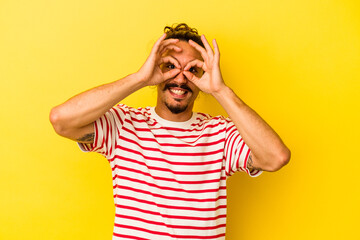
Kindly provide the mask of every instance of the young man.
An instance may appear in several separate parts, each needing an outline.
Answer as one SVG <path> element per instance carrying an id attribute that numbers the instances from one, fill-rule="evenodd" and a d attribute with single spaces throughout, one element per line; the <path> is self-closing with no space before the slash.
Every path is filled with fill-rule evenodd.
<path id="1" fill-rule="evenodd" d="M 219 65 L 220 53 L 215 39 L 212 50 L 204 35 L 200 37 L 196 31 L 185 24 L 180 24 L 174 27 L 166 27 L 165 32 L 154 45 L 148 58 L 140 70 L 117 81 L 94 88 L 78 95 L 51 110 L 50 119 L 57 133 L 70 139 L 77 141 L 83 150 L 98 152 L 107 158 L 112 168 L 115 205 L 114 239 L 225 239 L 226 213 L 226 178 L 237 171 L 243 171 L 252 176 L 257 176 L 263 171 L 277 171 L 290 160 L 290 152 L 279 137 L 266 122 L 241 100 L 223 81 Z M 157 84 L 158 90 L 157 104 L 155 108 L 151 107 L 135 109 L 122 104 L 112 107 L 139 88 Z M 212 117 L 207 114 L 193 112 L 193 104 L 200 90 L 211 94 L 227 112 L 230 118 Z"/>

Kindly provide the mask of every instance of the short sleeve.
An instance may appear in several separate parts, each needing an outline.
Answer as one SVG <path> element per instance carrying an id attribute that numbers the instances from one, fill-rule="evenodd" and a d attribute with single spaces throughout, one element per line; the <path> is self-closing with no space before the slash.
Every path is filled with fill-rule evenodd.
<path id="1" fill-rule="evenodd" d="M 123 125 L 125 118 L 126 111 L 121 105 L 114 107 L 107 112 L 102 116 L 94 122 L 94 134 L 95 132 L 94 142 L 91 144 L 78 143 L 81 150 L 87 152 L 96 152 L 101 154 L 108 159 L 113 157 L 115 147 L 119 136 L 120 130 Z"/>
<path id="2" fill-rule="evenodd" d="M 239 171 L 246 172 L 249 176 L 254 177 L 258 176 L 263 172 L 258 170 L 254 170 L 250 171 L 247 167 L 247 161 L 249 157 L 251 151 L 242 138 L 235 125 L 230 119 L 226 119 L 227 123 L 226 125 L 225 144 L 224 150 L 225 166 L 226 176 L 230 176 Z"/>

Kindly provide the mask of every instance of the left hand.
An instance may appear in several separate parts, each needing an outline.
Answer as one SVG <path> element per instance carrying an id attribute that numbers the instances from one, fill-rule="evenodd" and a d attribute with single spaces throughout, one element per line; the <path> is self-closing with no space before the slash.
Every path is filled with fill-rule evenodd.
<path id="1" fill-rule="evenodd" d="M 200 90 L 206 93 L 213 94 L 218 92 L 226 86 L 222 78 L 219 63 L 220 57 L 220 53 L 215 38 L 212 42 L 214 47 L 214 52 L 206 39 L 202 34 L 201 39 L 205 47 L 205 49 L 195 42 L 189 39 L 189 44 L 197 50 L 201 55 L 204 61 L 196 59 L 188 63 L 185 67 L 183 73 L 189 81 L 193 82 Z M 200 77 L 188 70 L 193 69 L 194 68 L 201 68 L 204 72 L 202 76 Z"/>

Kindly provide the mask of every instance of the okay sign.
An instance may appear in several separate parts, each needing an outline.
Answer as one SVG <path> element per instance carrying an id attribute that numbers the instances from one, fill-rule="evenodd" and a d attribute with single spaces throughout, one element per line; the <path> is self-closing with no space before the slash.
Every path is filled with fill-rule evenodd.
<path id="1" fill-rule="evenodd" d="M 203 61 L 196 59 L 188 63 L 185 67 L 183 72 L 187 79 L 192 82 L 201 90 L 206 93 L 213 94 L 221 90 L 225 85 L 221 73 L 219 64 L 220 56 L 219 48 L 215 39 L 212 42 L 214 49 L 214 51 L 211 47 L 204 35 L 202 35 L 201 39 L 205 47 L 205 48 L 201 47 L 200 45 L 193 41 L 189 39 L 189 44 L 197 50 L 201 54 Z M 197 75 L 199 74 L 194 73 L 193 69 L 198 69 L 201 68 L 205 73 L 201 76 Z"/>

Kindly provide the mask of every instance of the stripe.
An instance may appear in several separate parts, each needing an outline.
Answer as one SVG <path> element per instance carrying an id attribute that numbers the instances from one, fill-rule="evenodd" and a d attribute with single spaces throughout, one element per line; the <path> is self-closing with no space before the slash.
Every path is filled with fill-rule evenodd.
<path id="1" fill-rule="evenodd" d="M 223 176 L 220 178 L 211 179 L 207 180 L 192 181 L 186 180 L 178 180 L 174 178 L 169 178 L 158 176 L 151 175 L 150 173 L 141 171 L 142 170 L 136 170 L 138 169 L 123 167 L 125 166 L 116 165 L 113 171 L 116 169 L 122 170 L 139 174 L 153 178 L 154 180 L 158 180 L 171 182 L 175 182 L 181 184 L 201 184 L 212 183 L 222 181 L 227 179 L 225 178 L 227 177 Z M 115 176 L 113 178 L 114 181 L 117 175 L 115 173 Z"/>
<path id="2" fill-rule="evenodd" d="M 158 167 L 146 165 L 143 161 L 139 161 L 134 159 L 127 158 L 127 161 L 130 162 L 145 166 L 149 169 L 151 170 L 155 170 L 159 171 L 168 172 L 175 174 L 182 175 L 203 175 L 208 174 L 217 173 L 221 172 L 221 169 L 208 170 L 202 171 L 176 171 L 168 168 Z M 114 170 L 116 168 L 116 164 L 112 169 Z M 120 158 L 124 158 L 119 156 L 118 156 Z"/>
<path id="3" fill-rule="evenodd" d="M 204 131 L 210 128 L 214 128 L 220 126 L 218 125 L 223 125 L 226 123 L 220 122 L 219 122 L 215 124 L 208 124 L 203 128 L 195 128 L 187 129 L 171 127 L 166 127 L 162 126 L 162 127 L 158 129 L 163 129 L 169 131 L 169 130 L 172 131 L 185 132 L 202 131 Z M 203 125 L 205 125 L 204 123 Z"/>
<path id="4" fill-rule="evenodd" d="M 143 157 L 146 159 L 148 160 L 161 162 L 166 163 L 170 165 L 187 166 L 201 166 L 217 164 L 221 162 L 223 160 L 221 159 L 207 161 L 191 162 L 178 162 L 166 160 L 165 158 L 160 158 L 147 156 L 146 158 L 145 157 L 141 155 Z M 114 157 L 109 160 L 113 161 L 119 159 L 131 161 L 132 159 L 120 156 L 121 155 L 115 155 Z"/>
<path id="5" fill-rule="evenodd" d="M 113 124 L 109 123 L 111 122 L 111 118 L 113 119 L 113 114 L 111 114 L 111 117 L 107 118 L 106 117 L 107 134 L 106 139 L 106 143 L 109 143 L 107 144 L 111 146 L 107 148 L 106 153 L 107 156 L 111 156 L 112 154 L 113 147 L 112 146 L 112 141 L 114 133 L 113 134 L 112 128 Z M 109 142 L 109 137 L 110 139 L 110 145 Z"/>
<path id="6" fill-rule="evenodd" d="M 162 186 L 155 184 L 151 183 L 141 180 L 129 177 L 123 176 L 115 175 L 115 179 L 126 180 L 132 182 L 140 183 L 141 184 L 156 188 L 163 190 L 180 192 L 191 193 L 193 194 L 200 193 L 219 192 L 218 191 L 226 189 L 226 186 L 219 186 L 219 188 L 211 189 L 192 190 L 188 190 L 179 188 L 175 188 Z M 115 184 L 113 187 L 114 188 L 115 188 L 119 185 Z"/>
<path id="7" fill-rule="evenodd" d="M 243 164 L 244 170 L 245 170 L 248 175 L 249 173 L 249 171 L 247 167 L 247 161 L 250 153 L 250 149 L 248 149 L 244 162 L 244 166 Z"/>
<path id="8" fill-rule="evenodd" d="M 103 150 L 104 150 L 105 137 L 103 133 L 101 141 L 100 144 L 101 142 L 101 147 L 100 148 L 104 154 L 104 152 Z M 100 123 L 101 129 L 104 129 L 104 126 L 102 118 L 100 118 Z M 104 116 L 105 118 L 105 115 Z"/>
<path id="9" fill-rule="evenodd" d="M 152 211 L 139 208 L 135 207 L 118 204 L 115 204 L 116 209 L 117 208 L 131 210 L 147 214 L 152 215 L 160 216 L 164 218 L 175 219 L 187 220 L 204 221 L 212 221 L 224 218 L 226 218 L 226 214 L 217 215 L 212 217 L 203 217 L 189 216 L 185 216 L 173 215 L 163 214 L 159 212 Z"/>
<path id="10" fill-rule="evenodd" d="M 233 152 L 234 143 L 236 139 L 236 137 L 234 132 L 233 131 L 230 135 L 230 140 L 228 141 L 230 145 L 229 147 L 228 145 L 228 149 L 230 146 L 230 151 L 228 155 L 228 174 L 231 174 L 233 172 L 232 169 L 232 162 L 233 158 L 232 158 L 234 151 Z M 233 139 L 234 137 L 235 139 Z"/>
<path id="11" fill-rule="evenodd" d="M 156 235 L 168 236 L 173 238 L 188 239 L 210 239 L 214 239 L 225 236 L 225 233 L 214 235 L 205 236 L 195 235 L 180 235 L 172 234 L 165 232 L 155 231 L 139 227 L 131 226 L 132 225 L 119 224 L 115 223 L 114 225 L 117 227 L 121 227 L 122 228 L 135 230 L 143 232 L 145 232 Z"/>
<path id="12" fill-rule="evenodd" d="M 127 197 L 123 195 L 117 194 L 116 193 L 115 197 L 125 199 L 132 200 L 146 204 L 167 209 L 171 209 L 182 210 L 191 211 L 202 212 L 215 211 L 221 209 L 226 209 L 226 205 L 219 205 L 215 207 L 200 208 L 200 207 L 179 206 L 172 205 L 166 204 L 155 203 L 155 202 L 145 200 L 132 197 Z M 159 195 L 161 194 L 155 194 L 151 192 L 138 189 L 137 190 L 136 192 L 141 193 L 148 195 L 150 195 L 154 197 L 154 195 Z M 118 188 L 126 190 L 135 190 L 135 188 L 127 187 L 123 186 L 119 186 Z M 184 199 L 183 201 L 189 202 L 188 198 L 182 198 Z M 169 199 L 167 196 L 162 195 L 160 196 L 164 196 L 164 198 Z M 190 199 L 192 200 L 192 198 L 189 198 Z"/>
<path id="13" fill-rule="evenodd" d="M 117 118 L 120 122 L 121 126 L 125 125 L 124 124 L 124 123 L 121 117 L 120 116 L 120 115 L 117 108 L 113 108 L 114 111 L 117 117 Z"/>
<path id="14" fill-rule="evenodd" d="M 135 131 L 140 132 L 152 132 L 152 130 L 148 128 L 143 128 L 135 127 L 134 125 L 130 125 L 134 128 Z M 155 138 L 173 138 L 174 136 L 170 134 L 154 134 Z M 176 137 L 181 139 L 184 138 L 184 139 L 189 138 L 196 138 L 200 136 L 198 135 L 187 135 L 183 136 L 178 136 Z M 202 134 L 201 136 L 207 137 L 210 136 L 216 135 L 220 133 L 221 132 L 225 131 L 225 129 L 222 129 L 217 132 L 209 134 Z M 124 120 L 129 123 L 131 122 L 127 119 Z"/>
<path id="15" fill-rule="evenodd" d="M 187 153 L 175 152 L 171 152 L 162 150 L 159 148 L 154 148 L 141 146 L 139 143 L 131 139 L 120 136 L 119 135 L 119 139 L 123 140 L 123 141 L 132 143 L 136 145 L 143 150 L 155 152 L 159 152 L 165 155 L 180 156 L 197 156 L 212 155 L 223 152 L 223 150 L 221 147 L 220 149 L 206 152 L 197 152 L 194 148 L 193 152 Z M 116 145 L 116 148 L 122 149 L 122 150 L 126 149 L 126 151 L 134 151 L 132 150 L 128 149 L 119 145 Z M 137 152 L 138 153 L 140 154 L 140 152 Z M 189 147 L 191 146 L 186 146 Z M 133 152 L 135 153 L 136 151 Z"/>
<path id="16" fill-rule="evenodd" d="M 176 200 L 190 202 L 215 202 L 219 199 L 226 199 L 226 195 L 222 196 L 218 196 L 217 198 L 207 198 L 203 199 L 199 198 L 187 198 L 170 196 L 159 194 L 154 193 L 149 191 L 138 189 L 127 186 L 117 186 L 116 189 L 120 189 L 127 190 L 135 192 L 140 193 L 154 197 L 170 200 Z M 118 195 L 116 194 L 115 193 L 114 198 Z"/>
<path id="17" fill-rule="evenodd" d="M 151 138 L 141 137 L 133 131 L 124 126 L 122 129 L 123 130 L 131 134 L 141 141 L 154 142 L 160 145 L 165 147 L 168 146 L 177 147 L 182 147 L 189 146 L 189 144 L 193 144 L 190 142 L 186 144 L 181 144 L 169 143 L 165 142 L 165 143 L 157 141 L 155 138 Z M 197 140 L 192 143 L 195 145 L 191 145 L 196 147 L 199 146 L 209 146 L 214 144 L 218 142 L 225 142 L 224 139 L 220 139 L 216 141 L 210 142 L 207 141 L 202 143 L 195 143 L 195 142 L 199 142 L 199 140 L 204 138 L 207 137 L 217 136 L 221 133 L 225 131 L 225 129 L 211 135 L 205 136 L 200 136 Z M 170 135 L 169 136 L 174 139 L 175 140 L 174 136 Z"/>
<path id="18" fill-rule="evenodd" d="M 199 226 L 183 225 L 179 225 L 169 224 L 162 222 L 154 221 L 140 218 L 126 215 L 118 214 L 115 215 L 120 218 L 132 220 L 149 224 L 161 226 L 164 226 L 168 228 L 178 229 L 195 230 L 212 230 L 225 227 L 227 225 L 225 224 L 221 224 L 214 226 Z"/>
<path id="19" fill-rule="evenodd" d="M 240 165 L 240 157 L 242 153 L 243 149 L 245 145 L 245 142 L 242 142 L 242 145 L 240 149 L 238 155 L 240 156 L 237 158 L 237 162 L 236 169 L 239 169 Z M 240 142 L 241 144 L 241 141 Z"/>
<path id="20" fill-rule="evenodd" d="M 205 212 L 216 211 L 220 209 L 226 209 L 226 205 L 218 205 L 217 207 L 209 208 L 190 207 L 180 206 L 170 205 L 154 203 L 155 202 L 144 200 L 145 199 L 140 199 L 133 197 L 122 195 L 116 195 L 116 198 L 129 200 L 134 202 L 141 203 L 158 207 L 166 209 L 172 209 L 181 210 L 194 211 Z M 135 204 L 134 206 L 136 206 L 136 203 Z"/>

